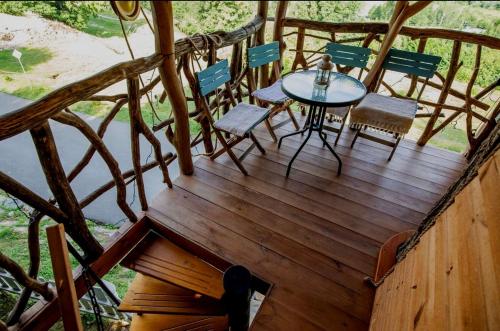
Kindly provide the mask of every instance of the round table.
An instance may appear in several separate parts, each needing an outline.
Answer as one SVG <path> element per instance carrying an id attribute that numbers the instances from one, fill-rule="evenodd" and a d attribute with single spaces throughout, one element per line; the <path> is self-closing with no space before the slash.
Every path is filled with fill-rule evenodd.
<path id="1" fill-rule="evenodd" d="M 323 125 L 327 107 L 339 107 L 350 106 L 361 100 L 366 94 L 366 88 L 363 83 L 356 79 L 344 74 L 335 72 L 331 72 L 330 83 L 326 91 L 314 87 L 314 81 L 316 74 L 316 70 L 308 70 L 290 73 L 282 78 L 282 91 L 290 98 L 310 106 L 305 126 L 302 130 L 282 136 L 279 141 L 278 148 L 280 148 L 283 139 L 292 135 L 308 133 L 306 138 L 292 158 L 287 168 L 286 176 L 288 177 L 294 160 L 303 148 L 309 139 L 313 131 L 318 132 L 319 136 L 323 142 L 338 161 L 338 175 L 340 175 L 342 164 L 341 160 L 334 150 L 326 140 L 326 134 L 323 133 Z"/>

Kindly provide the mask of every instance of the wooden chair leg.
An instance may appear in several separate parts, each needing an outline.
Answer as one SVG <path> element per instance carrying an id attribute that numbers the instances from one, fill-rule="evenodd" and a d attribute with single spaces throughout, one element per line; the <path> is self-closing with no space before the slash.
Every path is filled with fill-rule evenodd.
<path id="1" fill-rule="evenodd" d="M 334 146 L 336 146 L 339 140 L 339 139 L 344 127 L 346 118 L 347 116 L 342 120 L 336 139 L 334 143 Z"/>
<path id="2" fill-rule="evenodd" d="M 388 159 L 388 161 L 391 161 L 392 158 L 399 143 L 401 139 L 401 136 L 400 135 L 396 135 L 398 136 L 394 146 L 392 150 Z"/>
<path id="3" fill-rule="evenodd" d="M 267 118 L 264 122 L 274 142 L 276 143 L 278 140 L 275 133 L 274 132 L 271 124 L 269 120 L 269 118 Z"/>
<path id="4" fill-rule="evenodd" d="M 250 132 L 250 137 L 252 141 L 253 141 L 255 145 L 264 156 L 266 154 L 265 150 L 257 139 L 254 135 L 254 134 Z"/>
<path id="5" fill-rule="evenodd" d="M 293 112 L 289 106 L 287 106 L 286 109 L 293 123 L 296 130 L 299 130 L 300 128 L 300 127 L 293 113 Z"/>
<path id="6" fill-rule="evenodd" d="M 223 147 L 222 148 L 227 152 L 229 156 L 237 166 L 244 175 L 248 175 L 248 173 L 246 170 L 243 166 L 238 158 L 231 149 L 222 135 L 218 130 L 215 130 L 215 133 L 218 140 L 219 140 Z"/>

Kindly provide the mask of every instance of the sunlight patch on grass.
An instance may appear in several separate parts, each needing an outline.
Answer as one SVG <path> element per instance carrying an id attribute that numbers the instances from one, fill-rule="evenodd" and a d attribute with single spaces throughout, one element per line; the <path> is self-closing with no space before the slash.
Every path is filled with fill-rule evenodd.
<path id="1" fill-rule="evenodd" d="M 83 32 L 102 38 L 119 37 L 123 37 L 123 35 L 120 24 L 119 20 L 113 12 L 103 12 L 97 16 L 90 19 L 87 24 L 87 27 L 82 30 Z M 123 21 L 125 30 L 128 33 L 134 33 L 138 28 L 146 23 L 145 19 L 141 18 L 134 21 Z"/>
<path id="2" fill-rule="evenodd" d="M 31 71 L 34 67 L 38 65 L 47 62 L 54 56 L 48 48 L 29 48 L 23 47 L 18 49 L 22 54 L 21 61 L 26 71 L 27 72 Z M 0 71 L 12 72 L 17 73 L 23 73 L 22 68 L 19 62 L 16 58 L 12 56 L 13 49 L 6 49 L 4 50 L 0 50 Z"/>

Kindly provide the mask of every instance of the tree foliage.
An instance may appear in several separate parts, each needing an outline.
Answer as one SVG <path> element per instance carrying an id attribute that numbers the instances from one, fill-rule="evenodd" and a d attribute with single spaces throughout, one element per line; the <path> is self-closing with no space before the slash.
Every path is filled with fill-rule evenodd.
<path id="1" fill-rule="evenodd" d="M 460 1 L 440 2 L 436 1 L 415 16 L 411 17 L 406 24 L 411 26 L 426 27 L 439 27 L 459 30 L 482 29 L 484 34 L 500 37 L 500 14 L 497 9 L 499 5 L 486 1 Z M 483 48 L 481 66 L 476 82 L 479 86 L 486 86 L 500 77 L 500 51 Z M 453 42 L 430 38 L 427 44 L 425 52 L 443 57 L 438 69 L 442 73 L 447 72 Z M 461 53 L 462 68 L 458 72 L 456 78 L 461 81 L 469 81 L 474 67 L 476 45 L 464 44 Z M 373 20 L 386 22 L 390 19 L 396 2 L 388 1 L 371 9 L 368 17 Z M 418 41 L 405 37 L 399 37 L 393 47 L 412 51 L 416 51 Z"/>
<path id="2" fill-rule="evenodd" d="M 344 22 L 357 20 L 357 14 L 361 6 L 361 2 L 357 1 L 293 1 L 289 3 L 288 16 L 323 22 Z"/>
<path id="3" fill-rule="evenodd" d="M 89 19 L 95 16 L 106 7 L 106 2 L 102 1 L 66 1 L 57 0 L 53 1 L 0 1 L 0 12 L 18 16 L 23 15 L 28 12 L 32 12 L 49 19 L 60 21 L 72 27 L 79 29 L 85 28 Z"/>
<path id="4" fill-rule="evenodd" d="M 238 28 L 248 22 L 255 14 L 256 6 L 256 2 L 240 1 L 176 1 L 173 3 L 175 24 L 178 29 L 183 32 L 190 35 L 198 32 L 205 33 L 221 30 L 228 31 Z"/>

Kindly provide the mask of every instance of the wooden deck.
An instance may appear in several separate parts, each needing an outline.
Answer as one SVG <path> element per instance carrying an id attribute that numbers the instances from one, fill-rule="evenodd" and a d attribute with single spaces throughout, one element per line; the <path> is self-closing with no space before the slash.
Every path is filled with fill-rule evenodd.
<path id="1" fill-rule="evenodd" d="M 255 330 L 367 330 L 375 292 L 363 283 L 363 277 L 373 274 L 378 250 L 382 243 L 395 233 L 416 228 L 423 217 L 445 190 L 460 174 L 466 162 L 461 155 L 430 147 L 420 148 L 410 141 L 402 141 L 391 162 L 386 162 L 390 148 L 360 138 L 352 150 L 348 147 L 352 138 L 350 130 L 344 132 L 336 149 L 344 163 L 342 176 L 336 177 L 337 163 L 315 134 L 295 162 L 289 178 L 285 178 L 286 165 L 300 144 L 301 135 L 286 139 L 279 151 L 265 129 L 260 127 L 254 131 L 268 153 L 263 157 L 256 148 L 243 162 L 250 174 L 245 178 L 225 155 L 213 162 L 203 156 L 196 163 L 195 175 L 189 177 L 181 176 L 175 181 L 173 189 L 164 191 L 157 197 L 148 211 L 148 215 L 231 262 L 244 265 L 257 275 L 274 285 L 253 325 Z M 292 126 L 286 126 L 277 132 L 280 136 L 290 131 Z M 238 148 L 240 152 L 246 146 L 243 142 Z M 334 135 L 329 133 L 329 141 L 333 141 Z"/>

